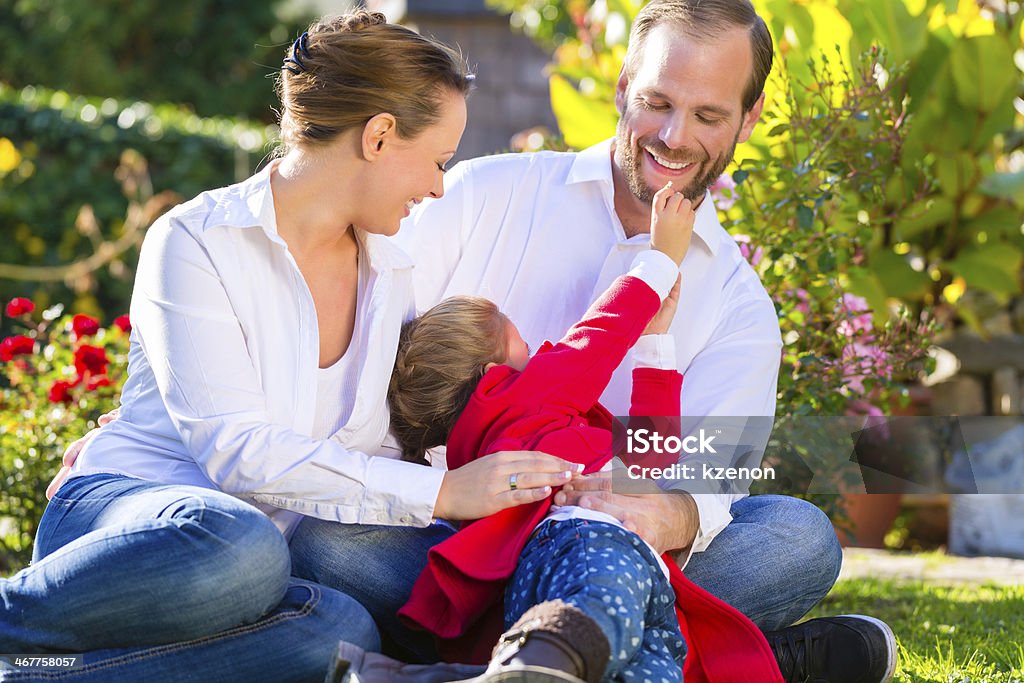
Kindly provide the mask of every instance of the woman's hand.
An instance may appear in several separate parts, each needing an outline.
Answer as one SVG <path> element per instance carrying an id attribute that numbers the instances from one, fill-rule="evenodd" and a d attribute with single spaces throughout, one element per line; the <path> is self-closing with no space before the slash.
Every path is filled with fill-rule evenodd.
<path id="1" fill-rule="evenodd" d="M 503 451 L 491 454 L 445 473 L 435 506 L 434 517 L 450 520 L 470 520 L 479 519 L 514 506 L 542 500 L 551 495 L 553 488 L 566 484 L 582 471 L 583 466 L 548 454 L 532 451 Z"/>
<path id="2" fill-rule="evenodd" d="M 98 432 L 99 428 L 119 418 L 119 408 L 115 409 L 99 417 L 98 421 L 99 427 L 92 430 L 68 446 L 63 456 L 61 468 L 48 486 L 45 493 L 47 500 L 50 500 L 65 480 L 81 451 Z"/>

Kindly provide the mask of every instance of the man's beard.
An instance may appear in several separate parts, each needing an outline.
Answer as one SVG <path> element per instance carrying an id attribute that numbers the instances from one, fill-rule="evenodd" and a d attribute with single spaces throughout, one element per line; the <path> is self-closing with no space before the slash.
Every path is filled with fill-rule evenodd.
<path id="1" fill-rule="evenodd" d="M 706 192 L 732 161 L 738 141 L 739 129 L 728 151 L 712 160 L 708 160 L 702 152 L 695 154 L 669 149 L 656 137 L 639 140 L 636 149 L 631 145 L 629 134 L 621 118 L 617 128 L 616 150 L 621 162 L 621 169 L 631 193 L 644 203 L 652 203 L 655 193 L 662 188 L 652 188 L 642 178 L 642 163 L 645 149 L 650 149 L 660 158 L 675 162 L 690 162 L 699 164 L 694 178 L 685 188 L 676 188 L 686 197 L 695 202 L 702 198 Z"/>

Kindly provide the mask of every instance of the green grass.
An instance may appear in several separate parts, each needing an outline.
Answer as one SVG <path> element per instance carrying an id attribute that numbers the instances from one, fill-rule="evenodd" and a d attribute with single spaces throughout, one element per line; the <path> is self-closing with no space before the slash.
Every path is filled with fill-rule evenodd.
<path id="1" fill-rule="evenodd" d="M 1024 586 L 972 585 L 949 586 L 912 582 L 857 579 L 839 582 L 830 594 L 809 616 L 824 616 L 848 613 L 862 613 L 882 619 L 892 626 L 899 642 L 900 663 L 894 680 L 900 682 L 955 683 L 1024 683 Z"/>

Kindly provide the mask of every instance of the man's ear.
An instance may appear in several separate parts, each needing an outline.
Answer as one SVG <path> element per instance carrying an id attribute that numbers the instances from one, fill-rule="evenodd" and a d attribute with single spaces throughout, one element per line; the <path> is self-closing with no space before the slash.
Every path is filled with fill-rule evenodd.
<path id="1" fill-rule="evenodd" d="M 746 142 L 750 137 L 754 128 L 760 117 L 763 109 L 765 95 L 763 91 L 752 108 L 743 114 L 743 120 L 737 141 L 740 143 Z"/>
<path id="2" fill-rule="evenodd" d="M 361 142 L 362 156 L 368 161 L 375 161 L 384 150 L 397 136 L 397 121 L 391 113 L 380 113 L 371 118 L 364 127 Z"/>
<path id="3" fill-rule="evenodd" d="M 629 81 L 624 65 L 620 71 L 616 86 L 615 103 L 616 108 L 620 116 L 624 114 Z"/>

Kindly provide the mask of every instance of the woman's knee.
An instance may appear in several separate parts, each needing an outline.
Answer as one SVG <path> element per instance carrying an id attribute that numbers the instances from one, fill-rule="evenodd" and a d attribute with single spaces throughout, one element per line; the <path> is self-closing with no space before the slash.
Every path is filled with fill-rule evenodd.
<path id="1" fill-rule="evenodd" d="M 178 569 L 190 602 L 222 613 L 229 622 L 250 623 L 262 617 L 281 601 L 288 587 L 291 565 L 287 542 L 268 517 L 252 506 L 224 495 L 223 497 L 185 496 L 168 506 L 161 518 L 168 532 L 177 538 L 184 555 Z"/>

